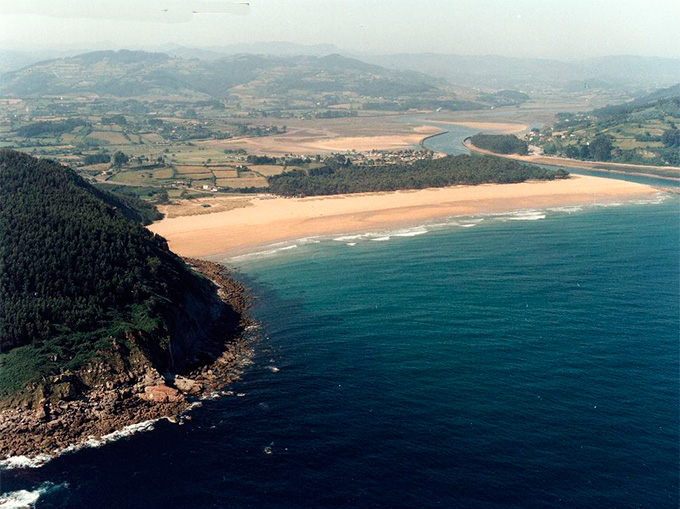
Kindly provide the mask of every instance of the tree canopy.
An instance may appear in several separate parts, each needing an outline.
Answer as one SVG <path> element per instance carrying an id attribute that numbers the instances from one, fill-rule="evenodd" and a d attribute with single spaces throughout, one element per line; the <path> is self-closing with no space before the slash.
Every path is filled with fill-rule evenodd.
<path id="1" fill-rule="evenodd" d="M 291 171 L 268 178 L 270 191 L 281 196 L 302 196 L 325 195 L 379 191 L 391 191 L 403 189 L 418 189 L 465 184 L 502 183 L 514 183 L 529 180 L 548 180 L 567 177 L 568 173 L 561 169 L 555 172 L 537 166 L 522 164 L 518 162 L 490 156 L 459 155 L 433 159 L 421 160 L 411 164 L 403 164 L 380 166 L 357 166 L 338 160 L 321 168 Z"/>
<path id="2" fill-rule="evenodd" d="M 475 146 L 481 149 L 501 154 L 515 154 L 526 155 L 528 152 L 528 147 L 526 142 L 513 135 L 504 135 L 484 134 L 480 133 L 471 137 L 470 141 Z"/>
<path id="3" fill-rule="evenodd" d="M 182 260 L 168 250 L 165 240 L 144 228 L 138 221 L 142 217 L 130 206 L 131 200 L 124 200 L 90 186 L 72 170 L 53 161 L 36 159 L 18 152 L 2 150 L 0 154 L 0 308 L 0 351 L 5 352 L 19 346 L 31 344 L 37 345 L 56 338 L 81 334 L 78 341 L 87 341 L 87 333 L 114 327 L 147 328 L 162 327 L 163 317 L 169 313 L 183 288 L 206 283 L 188 270 Z"/>

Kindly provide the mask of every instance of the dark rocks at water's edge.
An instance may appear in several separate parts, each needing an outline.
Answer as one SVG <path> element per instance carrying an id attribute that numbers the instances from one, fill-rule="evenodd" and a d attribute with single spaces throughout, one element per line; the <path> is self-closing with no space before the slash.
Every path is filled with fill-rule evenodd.
<path id="1" fill-rule="evenodd" d="M 137 333 L 128 333 L 124 342 L 111 338 L 113 346 L 105 358 L 97 358 L 79 371 L 66 371 L 34 389 L 31 399 L 24 399 L 18 407 L 4 409 L 0 414 L 0 458 L 19 456 L 55 455 L 71 446 L 83 445 L 131 425 L 162 418 L 181 423 L 183 413 L 189 409 L 192 403 L 235 381 L 248 361 L 250 351 L 247 331 L 254 324 L 245 312 L 248 305 L 244 286 L 226 276 L 224 267 L 215 263 L 187 258 L 186 263 L 215 283 L 217 296 L 210 334 L 194 346 L 192 362 L 182 361 L 183 369 L 178 372 L 160 372 L 157 362 L 135 346 L 145 340 Z"/>

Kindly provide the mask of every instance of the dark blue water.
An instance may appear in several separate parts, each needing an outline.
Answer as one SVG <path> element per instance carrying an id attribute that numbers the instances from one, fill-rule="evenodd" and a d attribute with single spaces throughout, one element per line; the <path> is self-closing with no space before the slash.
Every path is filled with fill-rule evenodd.
<path id="1" fill-rule="evenodd" d="M 160 422 L 154 431 L 53 460 L 41 469 L 3 471 L 1 492 L 44 489 L 37 507 L 458 507 L 481 508 L 512 507 L 678 507 L 680 200 L 673 196 L 662 203 L 472 218 L 428 229 L 426 234 L 377 242 L 371 236 L 303 245 L 270 258 L 240 260 L 240 271 L 258 297 L 253 312 L 264 326 L 254 364 L 233 390 L 247 394 L 206 402 L 183 427 Z"/>

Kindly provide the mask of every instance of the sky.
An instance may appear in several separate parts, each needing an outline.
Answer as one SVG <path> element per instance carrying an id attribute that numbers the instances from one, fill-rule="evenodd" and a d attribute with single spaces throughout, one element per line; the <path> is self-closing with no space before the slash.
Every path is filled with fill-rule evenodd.
<path id="1" fill-rule="evenodd" d="M 305 44 L 333 44 L 344 50 L 376 54 L 433 52 L 466 55 L 494 55 L 569 59 L 611 55 L 630 55 L 680 57 L 680 0 L 315 0 L 250 0 L 249 5 L 239 0 L 0 0 L 0 49 L 152 48 L 175 44 L 191 47 L 225 46 L 238 43 L 284 41 Z"/>

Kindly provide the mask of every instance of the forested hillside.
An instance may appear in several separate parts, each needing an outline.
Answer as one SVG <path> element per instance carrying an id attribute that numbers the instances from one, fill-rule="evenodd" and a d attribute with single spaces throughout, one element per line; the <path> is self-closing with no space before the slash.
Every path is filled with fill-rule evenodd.
<path id="1" fill-rule="evenodd" d="M 680 165 L 680 131 L 677 127 L 680 123 L 680 84 L 666 89 L 659 90 L 649 95 L 624 104 L 607 106 L 587 113 L 559 113 L 554 125 L 541 131 L 538 137 L 531 132 L 530 143 L 541 145 L 546 155 L 556 155 L 575 159 L 657 165 Z"/>
<path id="2" fill-rule="evenodd" d="M 98 349 L 111 347 L 111 337 L 120 340 L 132 333 L 141 335 L 138 344 L 153 364 L 178 366 L 184 362 L 182 355 L 191 352 L 191 343 L 211 326 L 210 308 L 216 303 L 212 284 L 189 269 L 182 260 L 169 251 L 164 239 L 151 233 L 139 223 L 143 216 L 120 199 L 90 186 L 72 170 L 49 160 L 40 160 L 15 151 L 0 151 L 0 321 L 0 397 L 21 388 L 26 382 L 56 371 L 77 368 L 97 354 Z"/>
<path id="3" fill-rule="evenodd" d="M 481 134 L 481 133 L 471 137 L 470 142 L 475 146 L 481 149 L 501 154 L 513 154 L 526 155 L 528 151 L 527 143 L 513 135 L 503 135 Z"/>
<path id="4" fill-rule="evenodd" d="M 22 96 L 67 95 L 92 93 L 104 96 L 127 97 L 181 95 L 186 98 L 228 98 L 236 86 L 260 97 L 275 94 L 289 95 L 294 91 L 318 94 L 352 92 L 361 96 L 382 97 L 438 92 L 444 81 L 411 71 L 394 71 L 338 55 L 285 57 L 254 55 L 237 55 L 209 61 L 171 57 L 167 54 L 122 50 L 93 52 L 72 57 L 36 63 L 29 67 L 3 75 L 0 93 Z"/>

